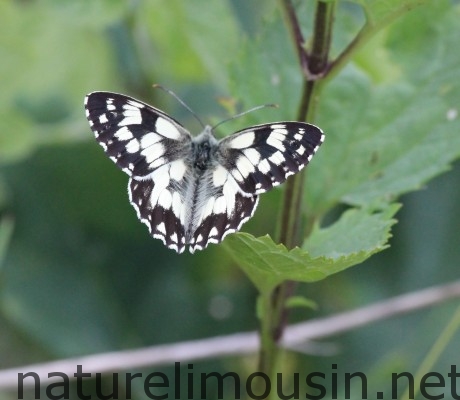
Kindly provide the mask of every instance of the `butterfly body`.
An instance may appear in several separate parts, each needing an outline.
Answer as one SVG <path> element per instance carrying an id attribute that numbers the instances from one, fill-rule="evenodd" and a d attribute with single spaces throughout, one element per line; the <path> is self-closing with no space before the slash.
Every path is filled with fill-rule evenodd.
<path id="1" fill-rule="evenodd" d="M 193 168 L 203 171 L 210 167 L 212 165 L 213 161 L 212 157 L 214 156 L 217 146 L 218 141 L 214 136 L 212 132 L 212 128 L 210 126 L 206 126 L 204 130 L 201 134 L 196 137 L 192 139 L 192 150 Z"/>
<path id="2" fill-rule="evenodd" d="M 258 203 L 258 195 L 285 181 L 288 176 L 301 170 L 309 161 L 324 139 L 323 131 L 312 125 L 299 122 L 282 122 L 255 126 L 237 132 L 221 140 L 216 140 L 211 127 L 207 126 L 198 136 L 194 137 L 175 120 L 160 110 L 127 96 L 108 92 L 93 92 L 86 97 L 85 104 L 87 117 L 98 141 L 106 153 L 130 178 L 128 188 L 129 198 L 140 220 L 147 225 L 152 236 L 162 240 L 166 246 L 180 253 L 188 246 L 191 252 L 204 249 L 209 243 L 219 243 L 228 234 L 239 230 L 242 224 L 252 217 Z"/>

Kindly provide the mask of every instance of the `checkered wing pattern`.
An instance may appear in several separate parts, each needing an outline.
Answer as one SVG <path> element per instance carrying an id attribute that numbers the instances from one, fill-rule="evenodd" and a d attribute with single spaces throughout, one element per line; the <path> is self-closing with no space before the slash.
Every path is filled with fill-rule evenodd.
<path id="1" fill-rule="evenodd" d="M 289 176 L 298 172 L 307 165 L 320 146 L 324 139 L 324 135 L 320 128 L 310 124 L 299 122 L 279 122 L 279 123 L 259 125 L 242 130 L 222 140 L 219 145 L 218 154 L 218 160 L 231 174 L 240 187 L 242 192 L 251 195 L 263 193 L 284 182 Z"/>
<path id="2" fill-rule="evenodd" d="M 189 206 L 187 202 L 187 192 L 181 188 L 177 188 L 177 182 L 170 183 L 166 189 L 159 189 L 164 183 L 167 172 L 158 170 L 158 174 L 163 174 L 161 179 L 155 176 L 150 180 L 139 181 L 134 179 L 130 179 L 129 188 L 130 200 L 136 211 L 139 219 L 147 225 L 152 236 L 161 240 L 169 248 L 182 253 L 188 244 L 191 253 L 206 248 L 209 243 L 219 243 L 230 233 L 238 231 L 242 225 L 254 214 L 258 201 L 258 196 L 246 197 L 239 192 L 230 174 L 225 184 L 218 186 L 199 186 L 200 193 L 196 203 Z M 210 182 L 212 171 L 208 171 L 206 178 L 202 182 Z M 165 203 L 165 199 L 171 198 L 171 204 Z M 172 193 L 171 197 L 168 193 Z"/>
<path id="3" fill-rule="evenodd" d="M 283 122 L 255 126 L 238 132 L 220 141 L 215 138 L 210 127 L 206 127 L 201 134 L 193 138 L 187 130 L 165 113 L 147 104 L 124 95 L 108 92 L 93 92 L 86 97 L 85 104 L 87 118 L 98 142 L 112 161 L 130 176 L 128 188 L 129 199 L 141 222 L 146 224 L 152 236 L 163 241 L 167 247 L 181 253 L 188 247 L 191 252 L 204 249 L 210 243 L 220 243 L 228 233 L 236 232 L 253 215 L 258 203 L 258 195 L 285 181 L 287 177 L 301 170 L 310 160 L 324 139 L 322 131 L 313 125 L 297 122 Z"/>
<path id="4" fill-rule="evenodd" d="M 135 99 L 119 94 L 108 92 L 94 92 L 85 97 L 85 106 L 87 118 L 98 142 L 113 162 L 128 175 L 138 177 L 145 177 L 159 167 L 184 156 L 190 151 L 191 141 L 191 136 L 178 122 L 161 111 Z"/>

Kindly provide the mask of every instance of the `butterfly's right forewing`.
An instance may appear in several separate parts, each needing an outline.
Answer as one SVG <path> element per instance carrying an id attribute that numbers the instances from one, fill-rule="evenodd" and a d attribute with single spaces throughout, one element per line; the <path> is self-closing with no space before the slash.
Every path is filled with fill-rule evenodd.
<path id="1" fill-rule="evenodd" d="M 242 192 L 249 196 L 263 193 L 284 182 L 289 176 L 298 172 L 307 165 L 323 141 L 324 135 L 320 128 L 310 124 L 295 122 L 280 122 L 255 126 L 238 132 L 220 141 L 217 153 L 218 162 L 230 172 L 240 187 Z"/>

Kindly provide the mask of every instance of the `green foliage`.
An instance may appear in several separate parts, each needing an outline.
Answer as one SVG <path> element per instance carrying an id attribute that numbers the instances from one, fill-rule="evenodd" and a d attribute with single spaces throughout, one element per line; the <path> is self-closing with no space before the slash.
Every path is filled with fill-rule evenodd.
<path id="1" fill-rule="evenodd" d="M 290 308 L 304 308 L 316 310 L 318 309 L 318 304 L 313 301 L 302 296 L 291 296 L 286 300 L 285 307 L 289 309 Z"/>
<path id="2" fill-rule="evenodd" d="M 374 25 L 383 23 L 388 24 L 393 19 L 410 11 L 418 6 L 428 3 L 431 0 L 356 0 L 352 0 L 362 6 L 369 23 Z"/>
<path id="3" fill-rule="evenodd" d="M 373 254 L 385 248 L 392 216 L 396 210 L 388 205 L 404 193 L 421 188 L 430 179 L 448 169 L 451 162 L 460 155 L 460 119 L 447 117 L 450 109 L 454 114 L 460 101 L 460 69 L 453 67 L 460 64 L 460 53 L 451 51 L 458 33 L 458 8 L 454 14 L 447 2 L 433 6 L 439 18 L 434 21 L 430 11 L 423 9 L 408 22 L 388 26 L 384 39 L 369 42 L 360 55 L 358 65 L 349 65 L 344 72 L 326 85 L 322 92 L 317 117 L 318 123 L 326 133 L 326 141 L 306 171 L 309 175 L 305 191 L 307 214 L 314 216 L 322 216 L 339 203 L 346 203 L 352 206 L 392 211 L 381 213 L 378 221 L 362 209 L 349 211 L 334 225 L 326 230 L 313 232 L 303 249 L 312 249 L 315 257 L 330 257 L 336 252 L 346 258 L 347 251 L 343 246 L 350 246 L 350 258 L 344 263 L 342 258 L 326 266 L 302 255 L 302 262 L 292 254 L 299 255 L 300 250 L 289 252 L 282 246 L 277 246 L 267 238 L 250 238 L 245 234 L 235 234 L 226 247 L 259 289 L 273 286 L 285 279 L 311 281 L 311 265 L 324 270 L 323 277 L 357 264 Z M 282 117 L 290 118 L 299 101 L 297 91 L 283 91 L 296 86 L 292 79 L 301 79 L 292 72 L 293 49 L 280 46 L 282 53 L 270 51 L 271 46 L 278 41 L 287 40 L 278 19 L 265 26 L 264 33 L 257 42 L 248 43 L 243 52 L 243 60 L 235 63 L 236 76 L 235 93 L 243 92 L 245 104 L 256 104 L 262 97 L 267 98 L 279 84 L 281 90 L 276 91 L 275 99 L 281 106 Z M 421 1 L 396 2 L 363 2 L 367 16 L 375 24 L 387 22 L 394 13 L 406 13 Z M 370 58 L 382 52 L 386 53 L 384 71 L 399 71 L 390 81 L 376 85 L 372 78 L 376 73 L 375 69 L 368 71 L 361 68 L 366 65 L 377 66 L 365 62 L 366 57 Z M 412 57 L 399 57 L 404 41 L 392 39 L 401 37 L 409 29 L 412 49 L 426 48 L 424 40 L 430 31 L 432 48 L 437 57 L 428 57 L 426 52 L 412 52 Z M 366 249 L 366 255 L 356 256 L 355 246 L 362 244 Z M 252 70 L 259 73 L 246 73 L 244 67 L 250 57 Z M 441 31 L 433 28 L 438 25 L 442 26 Z M 329 244 L 326 250 L 320 243 Z M 279 270 L 272 265 L 282 264 Z M 329 241 L 323 239 L 333 234 Z M 249 256 L 246 251 L 253 246 Z M 287 267 L 290 262 L 298 264 Z M 262 270 L 265 278 L 259 276 Z"/>
<path id="4" fill-rule="evenodd" d="M 179 0 L 168 1 L 168 6 L 164 8 L 164 3 L 160 0 L 145 2 L 135 11 L 140 29 L 145 30 L 149 37 L 156 38 L 155 44 L 147 42 L 142 43 L 141 56 L 148 66 L 165 79 L 177 81 L 198 80 L 205 82 L 211 80 L 219 87 L 225 87 L 227 83 L 225 65 L 237 49 L 237 26 L 227 2 L 215 2 L 211 3 L 205 0 L 190 2 Z M 170 52 L 171 47 L 181 50 L 177 52 Z"/>
<path id="5" fill-rule="evenodd" d="M 243 110 L 264 103 L 279 103 L 279 110 L 267 109 L 222 126 L 225 133 L 251 123 L 297 118 L 302 81 L 294 46 L 279 11 L 248 17 L 252 27 L 263 25 L 254 37 L 244 37 L 237 11 L 244 2 L 172 1 L 23 2 L 8 0 L 0 3 L 0 38 L 2 89 L 0 93 L 0 326 L 11 340 L 0 339 L 0 366 L 145 345 L 254 329 L 253 289 L 230 262 L 235 259 L 259 291 L 266 294 L 285 279 L 318 283 L 306 286 L 322 309 L 330 310 L 361 303 L 392 292 L 396 283 L 407 289 L 457 277 L 458 193 L 456 177 L 446 180 L 442 207 L 433 193 L 419 203 L 410 198 L 406 216 L 412 223 L 394 242 L 401 252 L 381 255 L 385 269 L 370 273 L 368 268 L 333 276 L 387 248 L 400 196 L 425 186 L 429 180 L 447 170 L 460 153 L 458 106 L 460 97 L 459 7 L 447 1 L 387 0 L 338 2 L 332 56 L 338 56 L 367 20 L 359 45 L 349 50 L 349 63 L 338 67 L 322 87 L 314 121 L 326 132 L 326 141 L 306 171 L 304 217 L 317 222 L 301 247 L 290 250 L 269 236 L 255 237 L 247 233 L 231 234 L 223 244 L 194 255 L 175 255 L 147 234 L 126 198 L 126 177 L 111 164 L 94 141 L 81 107 L 84 95 L 93 90 L 117 90 L 150 101 L 175 115 L 183 112 L 173 102 L 163 107 L 150 87 L 155 81 L 172 88 L 202 115 L 222 118 L 223 111 L 215 106 L 216 93 Z M 393 326 L 379 327 L 375 337 L 363 339 L 342 356 L 376 360 L 375 342 L 382 343 L 382 352 L 395 347 Z M 278 189 L 264 196 L 255 217 L 242 229 L 260 234 L 275 230 L 273 213 L 280 206 Z M 218 319 L 206 312 L 213 296 L 226 296 L 235 311 L 226 319 Z M 312 21 L 311 2 L 295 4 L 307 41 Z M 288 306 L 311 305 L 310 301 L 295 297 Z M 345 203 L 347 210 L 330 223 L 330 216 Z M 452 220 L 453 228 L 442 231 L 439 226 Z M 409 352 L 399 356 L 410 362 Z M 433 248 L 443 254 L 436 259 Z M 437 313 L 437 326 L 444 321 Z M 439 215 L 438 225 L 430 222 Z"/>
<path id="6" fill-rule="evenodd" d="M 119 18 L 122 13 L 122 7 L 109 6 L 110 12 L 102 12 L 109 2 L 92 2 L 86 6 L 81 2 L 63 3 L 54 7 L 46 7 L 34 2 L 23 6 L 19 2 L 5 1 L 0 3 L 0 12 L 3 17 L 0 26 L 0 44 L 2 51 L 2 62 L 0 66 L 0 75 L 4 78 L 0 95 L 0 164 L 13 162 L 30 155 L 36 148 L 48 143 L 71 142 L 82 137 L 83 122 L 81 116 L 82 97 L 90 87 L 107 85 L 117 80 L 111 68 L 110 52 L 102 38 L 94 34 L 94 28 L 99 22 L 104 26 Z"/>
<path id="7" fill-rule="evenodd" d="M 371 255 L 388 247 L 387 241 L 391 237 L 390 232 L 391 227 L 396 221 L 392 218 L 399 209 L 399 205 L 395 204 L 390 204 L 384 210 L 377 212 L 372 210 L 360 209 L 351 209 L 344 212 L 338 221 L 329 227 L 325 228 L 320 228 L 316 225 L 311 234 L 306 240 L 303 246 L 313 257 L 324 256 L 337 260 L 343 260 L 352 255 L 363 259 Z"/>
<path id="8" fill-rule="evenodd" d="M 451 162 L 459 155 L 460 138 L 457 133 L 460 127 L 459 118 L 448 119 L 449 110 L 456 110 L 456 106 L 460 101 L 460 72 L 454 66 L 460 64 L 460 54 L 448 50 L 455 42 L 456 19 L 452 12 L 439 13 L 439 18 L 434 23 L 431 13 L 422 8 L 420 13 L 410 19 L 407 24 L 392 25 L 387 33 L 387 45 L 385 49 L 393 65 L 400 69 L 400 78 L 390 83 L 376 86 L 362 73 L 349 69 L 343 79 L 336 79 L 324 93 L 326 99 L 319 115 L 335 115 L 334 121 L 324 121 L 326 132 L 329 126 L 333 143 L 327 150 L 332 152 L 331 157 L 347 166 L 335 171 L 327 170 L 320 160 L 315 168 L 319 168 L 327 185 L 322 187 L 323 191 L 315 196 L 318 202 L 333 204 L 340 199 L 350 204 L 364 205 L 373 202 L 385 202 L 409 191 L 417 189 L 434 176 L 446 170 Z M 412 52 L 412 57 L 402 57 L 401 41 L 393 38 L 406 37 L 406 26 L 411 26 L 412 48 L 426 49 L 425 38 L 430 35 L 433 45 L 430 49 L 437 57 L 429 57 L 427 52 Z M 314 192 L 320 179 L 311 183 L 309 191 Z M 353 87 L 353 102 L 349 101 L 350 87 Z M 442 26 L 442 30 L 435 31 L 434 24 Z M 372 48 L 372 53 L 378 53 L 379 49 Z M 367 56 L 372 56 L 369 50 Z"/>
<path id="9" fill-rule="evenodd" d="M 386 248 L 390 229 L 395 222 L 392 217 L 398 209 L 398 205 L 392 205 L 382 212 L 375 212 L 353 209 L 344 213 L 338 222 L 330 227 L 321 229 L 316 227 L 301 249 L 297 248 L 290 250 L 286 249 L 282 244 L 275 244 L 269 236 L 256 238 L 246 233 L 240 233 L 230 236 L 225 242 L 226 248 L 235 260 L 245 271 L 259 290 L 264 293 L 268 292 L 285 280 L 292 280 L 306 282 L 315 282 L 362 262 L 373 254 Z"/>
<path id="10" fill-rule="evenodd" d="M 127 178 L 110 163 L 95 142 L 84 114 L 83 97 L 94 89 L 120 91 L 147 99 L 153 96 L 152 82 L 161 82 L 183 95 L 188 91 L 185 85 L 180 90 L 181 81 L 198 85 L 210 76 L 225 87 L 225 70 L 219 63 L 230 58 L 236 47 L 236 21 L 224 2 L 169 2 L 167 6 L 160 2 L 63 2 L 27 2 L 5 1 L 0 4 L 0 11 L 5 20 L 0 26 L 1 73 L 4 78 L 0 95 L 0 203 L 2 214 L 0 221 L 1 267 L 0 316 L 23 335 L 17 346 L 27 353 L 28 338 L 49 357 L 60 357 L 143 345 L 147 343 L 211 335 L 220 329 L 229 332 L 232 318 L 219 323 L 205 311 L 210 298 L 217 293 L 228 297 L 235 306 L 248 296 L 249 286 L 219 283 L 228 261 L 216 260 L 216 249 L 210 249 L 205 258 L 171 254 L 161 243 L 150 238 L 146 229 L 137 220 L 126 194 Z M 15 227 L 11 240 L 9 225 L 7 216 L 14 216 Z M 203 279 L 205 263 L 216 264 Z M 205 11 L 220 18 L 199 19 Z M 1 355 L 0 366 L 8 366 L 9 358 Z M 254 317 L 249 307 L 242 323 Z M 210 102 L 215 91 L 205 94 Z M 180 312 L 170 312 L 176 307 Z"/>

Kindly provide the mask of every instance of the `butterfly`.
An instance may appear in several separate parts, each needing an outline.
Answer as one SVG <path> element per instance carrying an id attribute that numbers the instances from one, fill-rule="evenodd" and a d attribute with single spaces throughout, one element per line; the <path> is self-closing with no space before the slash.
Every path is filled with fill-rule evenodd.
<path id="1" fill-rule="evenodd" d="M 130 177 L 128 187 L 129 199 L 141 222 L 146 224 L 152 236 L 163 241 L 167 247 L 181 254 L 188 245 L 190 253 L 206 248 L 209 243 L 219 243 L 230 233 L 238 231 L 245 222 L 253 216 L 258 203 L 259 195 L 278 185 L 307 165 L 324 140 L 324 135 L 321 129 L 313 125 L 301 122 L 277 122 L 253 126 L 236 132 L 220 140 L 215 137 L 211 126 L 205 126 L 202 132 L 194 137 L 176 120 L 162 111 L 134 98 L 111 92 L 93 92 L 85 97 L 86 116 L 98 142 L 112 161 Z"/>

